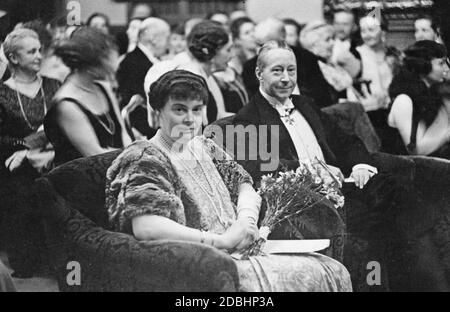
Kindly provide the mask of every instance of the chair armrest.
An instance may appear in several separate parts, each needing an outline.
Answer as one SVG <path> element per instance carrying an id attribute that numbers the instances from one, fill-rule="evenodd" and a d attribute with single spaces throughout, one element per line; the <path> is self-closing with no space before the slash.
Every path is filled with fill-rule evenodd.
<path id="1" fill-rule="evenodd" d="M 236 265 L 228 255 L 214 248 L 200 244 L 176 241 L 156 241 L 146 242 L 138 241 L 131 235 L 106 230 L 98 226 L 75 209 L 68 206 L 62 197 L 54 193 L 48 180 L 40 179 L 37 183 L 41 213 L 48 223 L 48 228 L 54 244 L 59 253 L 66 252 L 63 256 L 59 255 L 55 258 L 59 259 L 57 264 L 60 288 L 64 290 L 75 291 L 236 291 L 238 286 L 238 277 Z M 69 261 L 76 261 L 80 263 L 81 269 L 81 286 L 68 286 L 65 282 L 65 277 L 69 272 L 65 267 Z"/>
<path id="2" fill-rule="evenodd" d="M 167 240 L 146 242 L 138 241 L 130 235 L 115 232 L 111 232 L 95 226 L 87 219 L 79 215 L 71 218 L 65 228 L 64 239 L 72 245 L 76 254 L 72 261 L 77 261 L 81 264 L 82 278 L 82 283 L 86 283 L 87 289 L 101 291 L 236 291 L 238 284 L 238 278 L 237 269 L 233 261 L 229 256 L 214 248 L 194 243 Z"/>
<path id="3" fill-rule="evenodd" d="M 403 156 L 388 154 L 389 153 L 376 152 L 371 155 L 374 161 L 375 166 L 377 167 L 379 172 L 384 172 L 398 175 L 410 181 L 414 181 L 416 167 L 415 162 L 408 156 Z"/>
<path id="4" fill-rule="evenodd" d="M 326 113 L 333 121 L 337 123 L 340 128 L 350 135 L 355 135 L 362 141 L 369 152 L 376 152 L 380 150 L 381 142 L 370 120 L 361 103 L 357 102 L 351 102 L 347 101 L 323 108 L 322 107 L 322 112 Z"/>
<path id="5" fill-rule="evenodd" d="M 415 179 L 415 183 L 418 188 L 424 190 L 428 196 L 436 199 L 437 200 L 443 200 L 450 201 L 450 194 L 448 191 L 450 188 L 450 161 L 445 159 L 425 156 L 408 156 L 415 164 L 416 170 Z"/>

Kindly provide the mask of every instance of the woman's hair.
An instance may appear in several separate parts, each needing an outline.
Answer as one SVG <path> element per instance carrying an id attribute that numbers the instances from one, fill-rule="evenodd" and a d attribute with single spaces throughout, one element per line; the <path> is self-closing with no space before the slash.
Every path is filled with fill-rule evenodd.
<path id="1" fill-rule="evenodd" d="M 240 29 L 242 25 L 246 23 L 250 23 L 254 24 L 254 22 L 248 17 L 241 17 L 232 21 L 230 25 L 230 30 L 233 40 L 235 40 L 239 38 L 240 36 Z"/>
<path id="2" fill-rule="evenodd" d="M 415 43 L 404 51 L 404 57 L 403 62 L 405 69 L 420 76 L 428 75 L 431 72 L 432 68 L 431 62 L 433 59 L 446 57 L 447 53 L 445 46 L 434 41 L 427 40 L 423 40 Z"/>
<path id="3" fill-rule="evenodd" d="M 376 16 L 367 15 L 360 18 L 359 21 L 360 24 L 365 21 L 369 22 L 370 23 L 374 22 L 380 26 L 381 30 L 387 32 L 389 29 L 389 23 L 386 17 L 383 16 L 381 13 L 380 18 L 374 17 Z"/>
<path id="4" fill-rule="evenodd" d="M 60 57 L 65 64 L 72 70 L 84 70 L 89 68 L 102 66 L 104 60 L 108 58 L 112 50 L 117 50 L 117 47 L 113 39 L 109 36 L 94 28 L 84 26 L 74 31 L 69 39 L 65 39 L 57 44 L 54 51 L 55 55 Z"/>
<path id="5" fill-rule="evenodd" d="M 291 18 L 286 18 L 282 20 L 285 25 L 291 25 L 295 27 L 296 27 L 298 35 L 300 31 L 300 25 L 295 19 Z"/>
<path id="6" fill-rule="evenodd" d="M 437 94 L 443 98 L 450 99 L 450 81 L 445 81 L 443 82 L 438 84 L 433 87 Z"/>
<path id="7" fill-rule="evenodd" d="M 208 102 L 209 97 L 207 84 L 203 77 L 200 76 L 185 70 L 172 70 L 163 75 L 150 86 L 150 90 L 148 96 L 151 107 L 157 111 L 161 110 L 166 104 L 169 99 L 180 100 L 197 100 L 201 101 L 206 105 Z"/>
<path id="8" fill-rule="evenodd" d="M 30 29 L 36 32 L 37 33 L 42 46 L 43 51 L 48 51 L 52 44 L 52 36 L 50 32 L 47 28 L 44 22 L 40 20 L 34 20 L 25 23 L 21 26 L 24 28 Z"/>
<path id="9" fill-rule="evenodd" d="M 423 120 L 428 127 L 435 119 L 442 104 L 442 100 L 437 91 L 436 86 L 434 86 L 429 89 L 422 78 L 431 72 L 431 60 L 435 58 L 440 58 L 445 57 L 446 51 L 444 46 L 433 41 L 424 40 L 415 43 L 404 51 L 404 55 L 403 64 L 400 68 L 399 72 L 394 77 L 389 88 L 389 96 L 394 100 L 399 94 L 405 94 L 409 96 L 413 103 L 413 120 L 417 122 Z"/>
<path id="10" fill-rule="evenodd" d="M 92 14 L 88 17 L 88 18 L 86 22 L 86 26 L 90 26 L 91 23 L 94 18 L 99 17 L 103 18 L 105 21 L 106 26 L 109 28 L 110 26 L 110 21 L 108 16 L 102 13 L 97 12 Z"/>
<path id="11" fill-rule="evenodd" d="M 15 54 L 18 50 L 20 48 L 19 43 L 19 41 L 25 38 L 33 38 L 37 40 L 39 40 L 39 38 L 38 34 L 34 31 L 30 29 L 26 28 L 21 28 L 14 30 L 8 34 L 3 43 L 3 51 L 10 64 L 13 66 L 12 62 L 11 61 L 11 54 Z"/>
<path id="12" fill-rule="evenodd" d="M 218 50 L 227 44 L 229 40 L 229 36 L 226 30 L 219 23 L 212 21 L 203 21 L 193 27 L 187 38 L 187 42 L 188 48 L 195 58 L 202 62 L 206 62 L 211 60 L 216 54 Z"/>
<path id="13" fill-rule="evenodd" d="M 171 33 L 173 34 L 177 34 L 183 36 L 185 36 L 185 25 L 182 23 L 176 23 L 171 25 Z"/>
<path id="14" fill-rule="evenodd" d="M 300 33 L 299 40 L 303 48 L 310 50 L 318 40 L 320 40 L 323 35 L 321 32 L 324 30 L 334 33 L 334 27 L 326 22 L 321 20 L 316 20 L 318 21 L 313 21 L 306 24 L 302 29 Z"/>

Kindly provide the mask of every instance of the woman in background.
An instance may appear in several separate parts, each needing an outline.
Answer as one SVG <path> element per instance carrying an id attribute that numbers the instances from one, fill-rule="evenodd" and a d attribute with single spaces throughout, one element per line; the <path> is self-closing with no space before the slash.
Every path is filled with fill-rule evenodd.
<path id="1" fill-rule="evenodd" d="M 393 101 L 388 118 L 388 125 L 396 130 L 396 135 L 391 136 L 392 141 L 384 143 L 385 151 L 396 154 L 407 154 L 424 155 L 450 158 L 448 147 L 450 139 L 450 107 L 444 104 L 437 90 L 441 89 L 443 95 L 447 94 L 448 88 L 438 88 L 439 84 L 443 82 L 448 71 L 446 60 L 447 53 L 444 46 L 434 41 L 422 40 L 409 47 L 405 52 L 404 63 L 398 75 L 395 76 L 390 87 L 390 95 Z"/>
<path id="2" fill-rule="evenodd" d="M 233 42 L 234 56 L 230 62 L 230 66 L 240 75 L 242 75 L 243 68 L 243 64 L 250 59 L 256 56 L 257 44 L 254 36 L 254 32 L 255 24 L 250 18 L 246 17 L 242 17 L 233 20 L 230 26 L 230 30 Z"/>
<path id="3" fill-rule="evenodd" d="M 363 92 L 368 93 L 376 98 L 376 103 L 366 110 L 373 125 L 380 136 L 384 136 L 382 132 L 387 128 L 387 121 L 388 107 L 390 103 L 389 88 L 394 75 L 398 68 L 400 60 L 400 52 L 395 49 L 386 45 L 386 37 L 387 25 L 380 22 L 377 18 L 370 16 L 366 16 L 360 20 L 360 30 L 363 44 L 356 49 L 360 53 L 362 70 L 361 79 L 368 82 L 368 87 L 362 85 Z"/>
<path id="4" fill-rule="evenodd" d="M 203 122 L 205 126 L 218 119 L 235 114 L 228 111 L 224 96 L 216 79 L 212 74 L 216 71 L 226 67 L 232 56 L 232 43 L 226 30 L 219 23 L 211 21 L 204 21 L 195 25 L 187 37 L 188 51 L 178 54 L 174 59 L 160 62 L 151 67 L 146 76 L 144 85 L 147 95 L 151 84 L 164 74 L 173 69 L 183 69 L 202 76 L 206 81 L 210 95 L 206 110 L 203 113 Z M 147 105 L 149 114 L 149 123 L 152 128 L 157 128 L 155 120 L 154 112 L 151 105 Z"/>
<path id="5" fill-rule="evenodd" d="M 16 276 L 29 277 L 40 265 L 38 250 L 40 244 L 38 230 L 39 223 L 33 213 L 32 188 L 34 180 L 44 171 L 50 168 L 54 155 L 43 129 L 44 116 L 51 108 L 52 98 L 60 86 L 58 81 L 39 75 L 42 61 L 41 44 L 37 33 L 27 28 L 20 28 L 10 33 L 6 38 L 3 47 L 12 74 L 10 78 L 0 85 L 0 196 L 2 220 L 5 224 L 0 225 L 0 229 L 5 232 L 9 259 Z"/>
<path id="6" fill-rule="evenodd" d="M 102 13 L 94 13 L 87 19 L 86 24 L 88 27 L 92 27 L 97 29 L 108 36 L 110 33 L 110 22 L 108 16 Z"/>
<path id="7" fill-rule="evenodd" d="M 121 148 L 129 144 L 131 140 L 126 131 L 119 112 L 118 104 L 112 89 L 115 74 L 118 64 L 118 54 L 116 46 L 110 37 L 93 28 L 85 27 L 74 32 L 71 38 L 60 42 L 55 49 L 55 55 L 59 56 L 67 66 L 71 69 L 71 73 L 53 100 L 54 105 L 49 111 L 45 120 L 45 130 L 55 149 L 55 164 L 61 164 L 76 158 L 100 154 L 116 148 Z"/>

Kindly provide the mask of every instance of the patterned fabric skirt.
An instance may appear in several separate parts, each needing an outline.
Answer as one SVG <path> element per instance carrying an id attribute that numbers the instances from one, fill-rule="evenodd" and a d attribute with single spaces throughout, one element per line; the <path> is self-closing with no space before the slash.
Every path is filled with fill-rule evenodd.
<path id="1" fill-rule="evenodd" d="M 351 292 L 352 290 L 350 275 L 345 267 L 339 262 L 329 257 L 316 253 L 303 253 L 305 254 L 273 255 L 251 257 L 249 260 L 236 260 L 240 281 L 240 290 L 250 292 Z"/>

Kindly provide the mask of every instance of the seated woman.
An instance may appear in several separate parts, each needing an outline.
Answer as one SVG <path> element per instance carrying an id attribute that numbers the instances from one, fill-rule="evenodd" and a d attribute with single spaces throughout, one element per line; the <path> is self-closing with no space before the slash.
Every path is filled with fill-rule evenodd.
<path id="1" fill-rule="evenodd" d="M 304 94 L 313 98 L 316 104 L 321 108 L 333 105 L 343 100 L 359 101 L 367 112 L 376 105 L 376 98 L 367 92 L 359 92 L 354 86 L 354 82 L 352 76 L 342 67 L 332 62 L 335 32 L 334 27 L 321 20 L 311 22 L 305 25 L 300 34 L 300 41 L 303 48 L 311 54 L 310 59 L 312 61 L 305 64 L 306 70 L 301 70 L 310 77 L 302 77 L 300 88 Z"/>
<path id="2" fill-rule="evenodd" d="M 162 74 L 174 69 L 183 69 L 202 76 L 206 81 L 210 95 L 204 115 L 203 124 L 205 126 L 216 120 L 233 115 L 235 113 L 228 111 L 224 96 L 217 81 L 213 75 L 214 68 L 224 68 L 223 64 L 227 64 L 232 56 L 232 43 L 226 30 L 219 23 L 211 21 L 202 21 L 194 26 L 191 31 L 187 34 L 187 41 L 188 51 L 180 53 L 173 59 L 161 62 L 152 66 L 145 77 L 144 89 L 148 92 L 151 84 L 159 78 Z M 147 105 L 148 109 L 150 127 L 157 129 L 158 127 L 154 121 L 155 117 L 151 105 Z"/>
<path id="3" fill-rule="evenodd" d="M 256 52 L 257 48 L 256 40 L 254 34 L 255 23 L 251 19 L 247 17 L 241 17 L 232 21 L 230 25 L 230 30 L 233 42 L 233 48 L 235 52 L 233 57 L 230 62 L 230 66 L 240 75 L 242 75 L 244 63 L 250 59 L 256 56 Z"/>
<path id="4" fill-rule="evenodd" d="M 112 229 L 133 234 L 139 240 L 173 239 L 203 243 L 228 251 L 241 250 L 257 239 L 258 235 L 257 223 L 261 200 L 253 188 L 251 176 L 218 146 L 198 134 L 202 125 L 202 114 L 208 99 L 206 82 L 202 77 L 183 70 L 174 70 L 165 74 L 152 84 L 149 95 L 151 103 L 158 116 L 161 126 L 156 135 L 148 141 L 138 141 L 129 146 L 114 162 L 107 173 L 106 200 Z M 307 253 L 296 255 L 273 255 L 252 257 L 248 260 L 236 260 L 242 291 L 352 291 L 349 274 L 342 264 L 321 254 Z"/>
<path id="5" fill-rule="evenodd" d="M 125 129 L 112 88 L 112 84 L 117 66 L 118 53 L 115 45 L 110 37 L 93 28 L 85 27 L 75 31 L 70 39 L 60 42 L 56 47 L 54 53 L 61 58 L 66 65 L 71 69 L 71 73 L 53 100 L 54 104 L 47 114 L 45 121 L 45 132 L 55 148 L 55 163 L 59 165 L 76 158 L 100 154 L 115 148 L 121 148 L 129 144 L 131 140 Z"/>
<path id="6" fill-rule="evenodd" d="M 444 81 L 448 68 L 446 64 L 446 50 L 444 46 L 433 41 L 423 40 L 415 43 L 405 51 L 404 63 L 399 74 L 395 76 L 390 87 L 390 95 L 393 101 L 388 118 L 388 124 L 395 130 L 388 141 L 383 142 L 384 151 L 396 154 L 406 154 L 424 155 L 450 158 L 450 154 L 444 152 L 445 146 L 449 144 L 450 138 L 450 128 L 449 113 L 435 89 L 438 84 Z"/>
<path id="7" fill-rule="evenodd" d="M 53 161 L 54 153 L 42 128 L 44 117 L 51 108 L 51 100 L 61 84 L 57 81 L 40 75 L 42 61 L 41 44 L 37 33 L 32 30 L 24 28 L 15 30 L 6 37 L 3 47 L 5 55 L 8 60 L 12 76 L 0 85 L 0 231 L 5 231 L 8 255 L 16 276 L 30 276 L 39 265 L 38 245 L 38 223 L 33 213 L 34 209 L 32 190 L 34 180 L 50 167 Z"/>
<path id="8" fill-rule="evenodd" d="M 372 16 L 366 16 L 360 20 L 359 25 L 363 44 L 356 49 L 360 53 L 361 59 L 361 79 L 368 83 L 368 87 L 363 85 L 364 92 L 370 93 L 376 100 L 376 101 L 365 107 L 371 121 L 380 137 L 385 137 L 384 130 L 388 128 L 386 120 L 388 112 L 388 107 L 391 100 L 389 96 L 389 87 L 394 75 L 398 71 L 401 53 L 394 47 L 386 46 L 386 33 L 388 25 L 387 26 L 385 17 L 382 21 Z"/>

